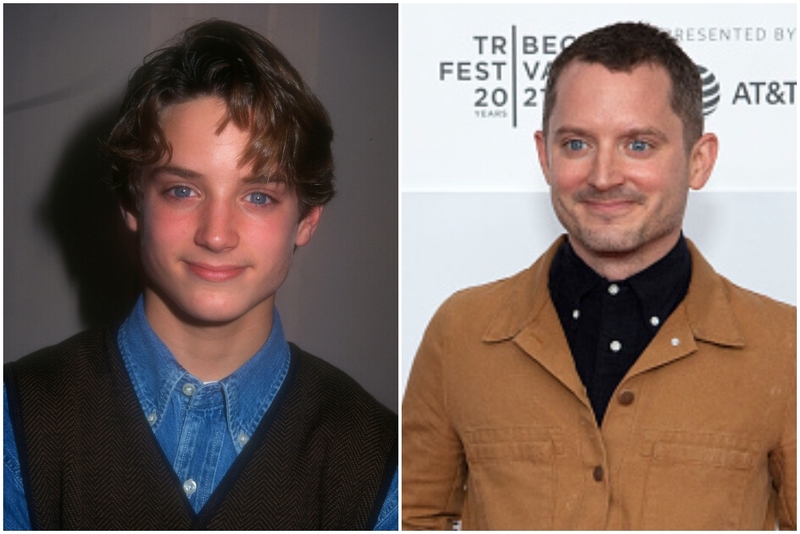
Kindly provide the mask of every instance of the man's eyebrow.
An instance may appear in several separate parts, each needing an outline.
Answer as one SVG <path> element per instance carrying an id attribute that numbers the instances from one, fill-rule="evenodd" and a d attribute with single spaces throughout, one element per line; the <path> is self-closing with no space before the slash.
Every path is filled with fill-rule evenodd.
<path id="1" fill-rule="evenodd" d="M 562 137 L 566 135 L 574 135 L 580 137 L 593 137 L 589 131 L 579 127 L 567 126 L 561 126 L 554 131 L 553 134 L 554 137 Z"/>
<path id="2" fill-rule="evenodd" d="M 633 128 L 625 132 L 625 136 L 630 138 L 639 137 L 655 137 L 662 141 L 668 141 L 668 136 L 664 132 L 656 128 Z"/>
<path id="3" fill-rule="evenodd" d="M 649 127 L 635 127 L 623 131 L 621 137 L 629 138 L 644 137 L 655 137 L 663 141 L 668 140 L 668 136 L 662 131 L 658 129 Z M 556 129 L 553 133 L 554 137 L 561 137 L 571 135 L 582 137 L 594 137 L 592 133 L 582 128 L 570 126 L 563 126 Z"/>

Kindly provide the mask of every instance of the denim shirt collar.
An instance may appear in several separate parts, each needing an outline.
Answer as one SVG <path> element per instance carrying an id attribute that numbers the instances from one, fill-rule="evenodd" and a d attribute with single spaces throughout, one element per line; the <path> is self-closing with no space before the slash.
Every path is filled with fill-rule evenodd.
<path id="1" fill-rule="evenodd" d="M 172 395 L 178 394 L 186 384 L 191 384 L 197 389 L 205 386 L 202 381 L 193 376 L 180 365 L 171 352 L 150 326 L 144 313 L 143 297 L 140 296 L 132 312 L 119 329 L 118 345 L 138 398 L 146 416 L 155 432 L 163 420 Z M 238 452 L 246 442 L 241 436 L 250 437 L 277 394 L 289 369 L 290 353 L 277 309 L 275 308 L 272 329 L 268 339 L 258 352 L 237 370 L 217 383 L 222 389 L 225 401 L 224 407 L 229 432 Z"/>

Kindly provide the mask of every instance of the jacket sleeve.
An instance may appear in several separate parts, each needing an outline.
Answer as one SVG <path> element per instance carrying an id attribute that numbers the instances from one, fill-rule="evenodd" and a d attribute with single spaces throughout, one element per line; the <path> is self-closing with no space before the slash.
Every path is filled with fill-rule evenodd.
<path id="1" fill-rule="evenodd" d="M 452 424 L 452 414 L 448 412 L 446 382 L 448 353 L 447 336 L 453 334 L 448 329 L 445 311 L 440 310 L 430 323 L 415 358 L 406 389 L 403 403 L 402 444 L 402 523 L 403 529 L 453 529 L 453 522 L 460 519 L 466 471 L 463 446 Z"/>
<path id="2" fill-rule="evenodd" d="M 781 440 L 777 449 L 770 454 L 769 465 L 774 490 L 777 494 L 777 513 L 778 527 L 782 530 L 797 530 L 797 476 L 796 465 L 797 461 L 796 440 L 796 407 L 796 368 L 791 374 L 791 393 L 788 400 L 785 414 Z M 794 346 L 791 352 L 795 352 Z"/>

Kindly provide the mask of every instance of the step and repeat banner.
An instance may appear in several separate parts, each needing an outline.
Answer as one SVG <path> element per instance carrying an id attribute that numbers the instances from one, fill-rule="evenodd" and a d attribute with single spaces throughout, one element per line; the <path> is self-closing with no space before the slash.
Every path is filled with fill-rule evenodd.
<path id="1" fill-rule="evenodd" d="M 797 37 L 795 4 L 668 5 L 598 4 L 427 5 L 401 5 L 401 77 L 402 325 L 403 386 L 424 329 L 441 301 L 458 289 L 506 277 L 529 266 L 563 230 L 552 212 L 548 189 L 538 165 L 533 135 L 541 126 L 541 110 L 548 70 L 556 55 L 582 33 L 615 22 L 640 20 L 669 31 L 699 67 L 703 77 L 706 130 L 718 134 L 720 150 L 714 172 L 703 192 L 691 192 L 684 229 L 718 271 L 736 283 L 785 302 L 796 303 L 796 61 Z"/>

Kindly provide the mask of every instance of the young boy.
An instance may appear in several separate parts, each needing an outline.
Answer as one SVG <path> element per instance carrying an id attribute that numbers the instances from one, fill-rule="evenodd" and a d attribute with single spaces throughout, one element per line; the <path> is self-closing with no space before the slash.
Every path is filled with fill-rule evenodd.
<path id="1" fill-rule="evenodd" d="M 273 300 L 288 272 L 295 249 L 310 242 L 325 204 L 334 196 L 330 122 L 324 108 L 277 49 L 257 33 L 234 23 L 210 21 L 189 28 L 170 47 L 154 52 L 132 76 L 117 123 L 107 144 L 126 225 L 138 236 L 145 281 L 144 292 L 130 316 L 117 329 L 87 332 L 5 366 L 4 527 L 8 529 L 344 529 L 397 528 L 397 418 L 344 374 L 286 341 Z"/>

